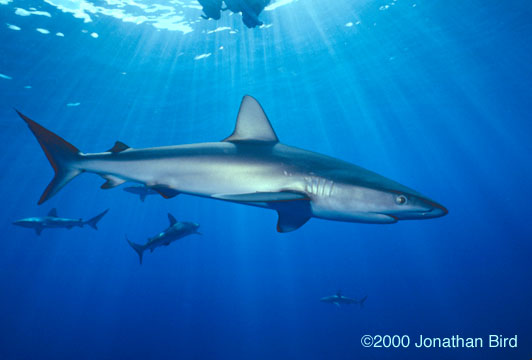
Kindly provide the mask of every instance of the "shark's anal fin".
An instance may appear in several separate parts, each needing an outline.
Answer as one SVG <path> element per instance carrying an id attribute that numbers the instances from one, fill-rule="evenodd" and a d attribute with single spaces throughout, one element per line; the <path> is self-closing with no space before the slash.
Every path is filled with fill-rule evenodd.
<path id="1" fill-rule="evenodd" d="M 53 208 L 49 211 L 48 216 L 51 217 L 55 217 L 59 216 L 57 214 L 57 209 L 55 208 Z"/>
<path id="2" fill-rule="evenodd" d="M 168 213 L 168 217 L 170 224 L 170 226 L 172 226 L 176 224 L 177 222 L 177 220 L 175 218 L 172 214 Z"/>
<path id="3" fill-rule="evenodd" d="M 154 186 L 150 186 L 150 188 L 158 193 L 163 197 L 166 199 L 172 198 L 180 194 L 179 193 L 178 191 L 169 187 L 165 185 L 152 185 Z"/>
<path id="4" fill-rule="evenodd" d="M 118 186 L 126 182 L 126 180 L 110 175 L 103 175 L 105 176 L 101 176 L 107 181 L 105 183 L 101 185 L 101 189 L 110 189 Z"/>
<path id="5" fill-rule="evenodd" d="M 130 149 L 130 147 L 122 142 L 118 141 L 116 141 L 114 145 L 111 149 L 107 150 L 107 152 L 115 153 L 119 153 L 128 149 Z"/>
<path id="6" fill-rule="evenodd" d="M 228 201 L 247 203 L 259 203 L 264 204 L 268 207 L 276 210 L 279 216 L 277 227 L 277 231 L 283 233 L 293 231 L 305 224 L 311 217 L 310 200 L 306 194 L 292 191 L 282 191 L 278 192 L 261 192 L 241 194 L 220 194 L 211 196 L 215 198 Z"/>
<path id="7" fill-rule="evenodd" d="M 234 142 L 243 141 L 254 141 L 276 143 L 279 141 L 264 111 L 258 101 L 249 95 L 243 97 L 238 114 L 235 128 L 232 134 L 222 141 Z"/>

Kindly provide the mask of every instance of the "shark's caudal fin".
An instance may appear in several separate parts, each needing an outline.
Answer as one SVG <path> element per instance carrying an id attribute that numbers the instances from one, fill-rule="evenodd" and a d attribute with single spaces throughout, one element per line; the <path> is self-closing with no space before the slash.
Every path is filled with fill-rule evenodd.
<path id="1" fill-rule="evenodd" d="M 55 172 L 55 176 L 43 193 L 38 203 L 40 205 L 52 197 L 71 180 L 82 172 L 80 169 L 73 167 L 74 163 L 78 160 L 80 153 L 78 149 L 63 139 L 35 122 L 16 110 L 18 114 L 27 124 L 39 143 L 53 168 Z"/>
<path id="2" fill-rule="evenodd" d="M 85 222 L 84 224 L 87 224 L 96 230 L 98 230 L 97 225 L 97 224 L 109 210 L 108 208 L 107 210 L 106 210 L 98 215 Z"/>
<path id="3" fill-rule="evenodd" d="M 139 256 L 139 260 L 141 265 L 142 265 L 143 253 L 145 249 L 143 245 L 137 244 L 130 241 L 129 240 L 126 235 L 126 240 L 131 247 L 136 251 Z"/>
<path id="4" fill-rule="evenodd" d="M 364 306 L 364 304 L 368 296 L 366 296 L 360 300 L 359 303 L 361 308 L 365 307 Z"/>
<path id="5" fill-rule="evenodd" d="M 245 95 L 241 103 L 234 131 L 229 137 L 223 140 L 224 141 L 232 142 L 245 141 L 255 141 L 276 143 L 279 141 L 264 111 L 258 101 L 249 95 Z"/>

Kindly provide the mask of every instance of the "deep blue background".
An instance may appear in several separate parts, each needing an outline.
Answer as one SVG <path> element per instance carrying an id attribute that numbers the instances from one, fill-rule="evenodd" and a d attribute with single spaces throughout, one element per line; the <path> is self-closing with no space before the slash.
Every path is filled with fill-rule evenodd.
<path id="1" fill-rule="evenodd" d="M 523 2 L 470 1 L 398 1 L 386 10 L 378 10 L 388 2 L 300 0 L 261 15 L 270 28 L 248 30 L 236 16 L 194 23 L 192 34 L 156 29 L 148 24 L 136 25 L 101 15 L 88 24 L 41 1 L 16 1 L 0 7 L 0 72 L 13 78 L 0 80 L 0 197 L 2 204 L 0 254 L 0 359 L 324 359 L 335 358 L 414 359 L 528 359 L 532 356 L 531 187 L 532 124 L 530 120 L 532 52 L 530 10 Z M 231 132 L 242 95 L 251 94 L 260 100 L 282 142 L 330 155 L 361 165 L 413 188 L 445 205 L 451 213 L 443 218 L 386 225 L 367 225 L 312 220 L 295 233 L 277 234 L 275 212 L 182 195 L 170 201 L 150 196 L 145 203 L 119 189 L 100 191 L 98 176 L 81 175 L 42 207 L 35 204 L 54 173 L 34 138 L 12 109 L 17 108 L 86 152 L 106 151 L 118 139 L 135 148 L 220 140 Z M 361 348 L 360 337 L 365 334 L 397 334 L 439 336 L 487 337 L 490 333 L 519 337 L 519 349 L 386 350 Z M 182 220 L 199 222 L 204 236 L 187 238 L 147 255 L 142 267 L 123 235 L 139 243 L 167 226 L 167 211 Z M 45 230 L 39 238 L 32 231 L 10 225 L 15 219 L 46 214 L 54 206 L 62 216 L 88 218 L 110 207 L 97 232 L 91 229 Z M 317 301 L 341 289 L 350 297 L 369 296 L 364 310 L 355 306 L 340 308 Z M 34 8 L 50 12 L 52 17 L 14 15 L 15 7 Z M 230 26 L 239 32 L 205 33 L 219 26 Z M 185 14 L 195 20 L 201 12 L 188 8 Z M 52 31 L 47 36 L 33 30 L 39 27 Z M 7 28 L 5 22 L 23 28 L 19 32 Z M 211 56 L 198 61 L 194 56 L 211 52 Z M 97 40 L 87 35 L 97 31 Z"/>

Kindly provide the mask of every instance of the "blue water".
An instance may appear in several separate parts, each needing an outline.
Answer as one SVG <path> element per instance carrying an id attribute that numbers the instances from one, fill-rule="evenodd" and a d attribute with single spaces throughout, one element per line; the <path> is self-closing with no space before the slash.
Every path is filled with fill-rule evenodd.
<path id="1" fill-rule="evenodd" d="M 532 124 L 530 114 L 532 71 L 531 8 L 523 2 L 469 1 L 292 1 L 260 14 L 266 27 L 248 30 L 237 15 L 224 14 L 219 22 L 202 20 L 194 1 L 157 3 L 174 9 L 150 12 L 133 4 L 118 7 L 102 1 L 83 2 L 100 8 L 80 14 L 64 11 L 65 1 L 0 1 L 0 197 L 2 204 L 0 254 L 0 359 L 527 359 L 532 356 L 531 187 Z M 54 173 L 34 137 L 11 108 L 15 107 L 86 152 L 105 151 L 118 139 L 135 148 L 222 140 L 232 132 L 240 100 L 245 93 L 255 96 L 262 104 L 282 142 L 350 161 L 407 185 L 445 205 L 451 211 L 446 217 L 424 221 L 406 221 L 391 225 L 371 225 L 312 220 L 295 232 L 278 235 L 274 211 L 182 195 L 170 200 L 151 195 L 145 203 L 120 189 L 100 190 L 101 178 L 82 174 L 42 207 L 35 204 Z M 438 337 L 484 337 L 493 334 L 519 338 L 515 349 L 438 349 L 365 349 L 359 342 L 364 333 Z M 192 236 L 145 255 L 142 267 L 123 236 L 140 243 L 167 227 L 169 211 L 179 220 L 200 222 L 203 237 Z M 55 206 L 61 216 L 89 218 L 110 207 L 98 229 L 45 230 L 42 235 L 10 224 L 19 218 L 44 215 Z M 368 295 L 365 308 L 319 303 L 319 299 L 340 290 L 356 299 Z M 122 22 L 116 9 L 135 17 L 135 22 Z M 139 16 L 151 16 L 150 21 L 141 22 Z"/>

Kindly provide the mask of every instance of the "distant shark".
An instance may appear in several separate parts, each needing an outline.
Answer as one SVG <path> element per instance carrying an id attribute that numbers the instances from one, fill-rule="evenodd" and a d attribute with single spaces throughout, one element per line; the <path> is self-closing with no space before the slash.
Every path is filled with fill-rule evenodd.
<path id="1" fill-rule="evenodd" d="M 312 217 L 331 220 L 364 223 L 391 224 L 400 220 L 417 219 L 429 219 L 443 216 L 448 212 L 443 206 L 413 190 L 389 179 L 355 165 L 327 156 L 285 145 L 280 143 L 267 117 L 259 103 L 253 97 L 245 96 L 242 101 L 233 134 L 220 142 L 138 149 L 133 149 L 118 140 L 109 151 L 98 153 L 83 153 L 60 137 L 18 112 L 36 137 L 55 171 L 55 176 L 43 193 L 38 203 L 42 203 L 49 199 L 77 175 L 86 172 L 98 174 L 107 181 L 100 188 L 110 189 L 129 181 L 143 184 L 166 198 L 171 198 L 181 193 L 272 209 L 279 214 L 277 226 L 278 232 L 288 232 L 298 229 Z"/>
<path id="2" fill-rule="evenodd" d="M 131 187 L 127 187 L 123 189 L 124 191 L 138 195 L 139 195 L 141 201 L 144 202 L 146 197 L 146 196 L 151 195 L 158 194 L 157 192 L 148 187 L 144 186 L 133 186 Z"/>
<path id="3" fill-rule="evenodd" d="M 143 245 L 134 243 L 126 239 L 130 246 L 136 251 L 139 256 L 140 265 L 142 264 L 143 254 L 145 250 L 149 249 L 152 253 L 156 247 L 167 246 L 171 243 L 184 237 L 193 234 L 198 234 L 199 224 L 190 222 L 178 222 L 169 212 L 168 217 L 170 224 L 168 228 L 154 237 L 148 239 L 147 243 Z"/>
<path id="4" fill-rule="evenodd" d="M 325 297 L 320 299 L 321 302 L 330 303 L 334 304 L 339 307 L 341 303 L 342 304 L 359 304 L 362 308 L 365 302 L 367 298 L 367 296 L 366 296 L 360 300 L 357 300 L 353 298 L 346 297 L 341 294 L 341 291 L 338 291 L 336 295 Z"/>
<path id="5" fill-rule="evenodd" d="M 39 236 L 44 229 L 53 228 L 63 228 L 70 229 L 76 226 L 81 227 L 88 225 L 97 230 L 97 224 L 101 219 L 107 213 L 109 209 L 106 210 L 100 214 L 87 221 L 83 221 L 82 219 L 71 219 L 58 217 L 57 211 L 54 207 L 45 217 L 31 217 L 15 221 L 13 224 L 16 225 L 27 228 L 33 228 Z"/>

